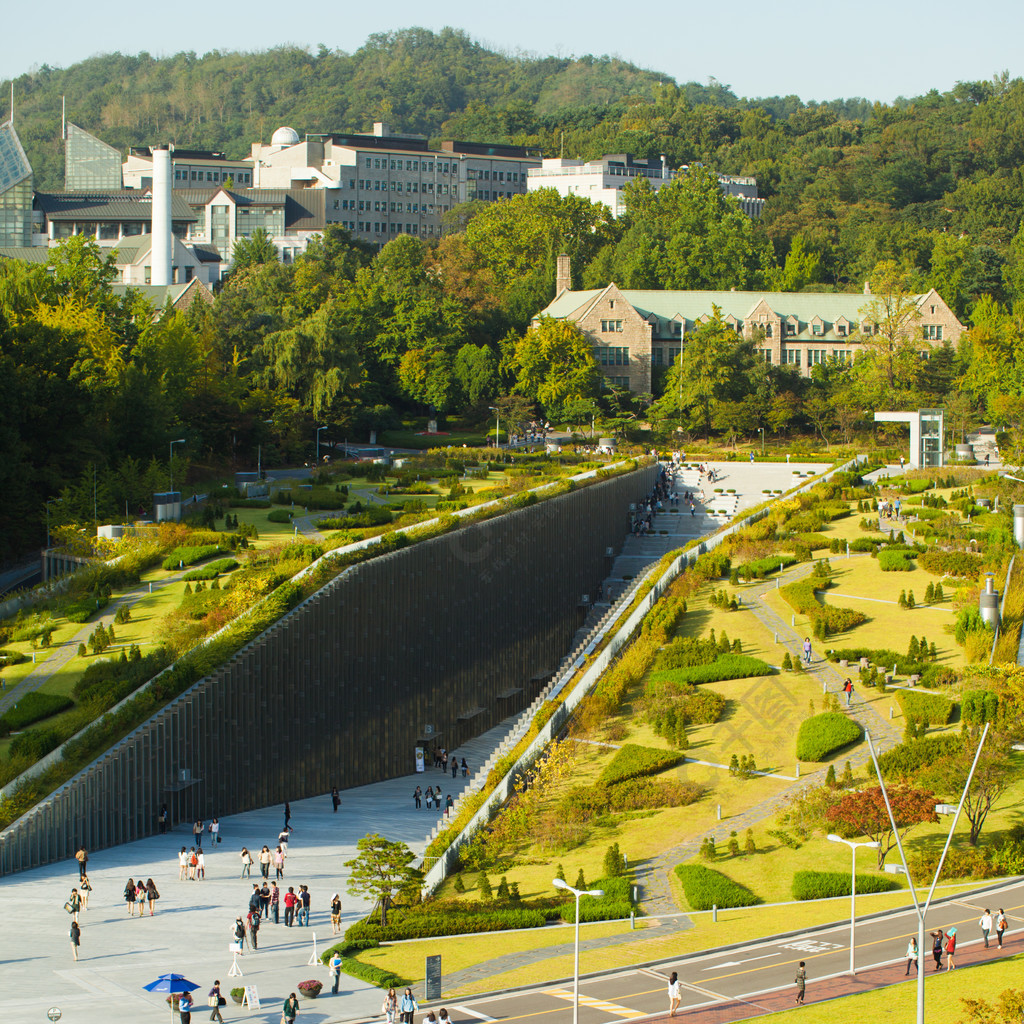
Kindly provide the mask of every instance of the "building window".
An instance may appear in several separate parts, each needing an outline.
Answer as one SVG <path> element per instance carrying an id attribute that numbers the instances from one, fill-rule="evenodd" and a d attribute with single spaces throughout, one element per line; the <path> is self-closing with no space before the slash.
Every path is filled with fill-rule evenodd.
<path id="1" fill-rule="evenodd" d="M 772 353 L 771 349 L 761 349 L 758 350 L 761 357 L 765 363 L 770 364 L 772 363 Z"/>
<path id="2" fill-rule="evenodd" d="M 837 324 L 835 327 L 836 334 L 841 337 L 845 337 L 847 334 L 847 326 L 844 324 Z"/>
<path id="3" fill-rule="evenodd" d="M 797 367 L 801 367 L 801 350 L 797 349 L 791 349 L 787 348 L 782 354 L 784 364 L 793 365 Z"/>
<path id="4" fill-rule="evenodd" d="M 796 325 L 792 323 L 788 322 L 783 325 L 784 329 L 784 336 L 792 336 L 796 334 Z"/>
<path id="5" fill-rule="evenodd" d="M 601 333 L 617 333 L 622 331 L 622 320 L 601 320 Z"/>
<path id="6" fill-rule="evenodd" d="M 629 391 L 629 377 L 611 376 L 607 378 L 610 385 L 620 389 Z"/>
<path id="7" fill-rule="evenodd" d="M 821 336 L 823 333 L 823 325 L 819 323 L 812 324 L 812 334 L 815 336 Z"/>
<path id="8" fill-rule="evenodd" d="M 825 350 L 808 350 L 808 366 L 825 363 L 827 358 L 827 354 Z"/>
<path id="9" fill-rule="evenodd" d="M 943 334 L 941 325 L 925 325 L 923 328 L 925 340 L 942 340 Z"/>
<path id="10" fill-rule="evenodd" d="M 773 338 L 773 324 L 769 322 L 764 325 L 765 337 L 769 338 Z"/>
<path id="11" fill-rule="evenodd" d="M 833 349 L 832 352 L 833 357 L 841 364 L 852 363 L 852 350 Z"/>
<path id="12" fill-rule="evenodd" d="M 600 364 L 606 366 L 629 366 L 629 349 L 626 347 L 606 346 L 597 348 L 596 352 L 596 356 Z"/>

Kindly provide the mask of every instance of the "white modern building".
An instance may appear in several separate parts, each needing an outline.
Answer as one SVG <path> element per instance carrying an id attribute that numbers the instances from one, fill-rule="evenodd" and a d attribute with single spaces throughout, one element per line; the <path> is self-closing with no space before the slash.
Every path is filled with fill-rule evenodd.
<path id="1" fill-rule="evenodd" d="M 244 160 L 229 160 L 221 152 L 182 149 L 174 148 L 171 155 L 171 182 L 174 189 L 231 186 L 244 188 L 252 186 L 252 165 Z M 121 167 L 124 187 L 146 190 L 152 188 L 153 174 L 153 149 L 149 147 L 131 147 Z"/>
<path id="2" fill-rule="evenodd" d="M 596 203 L 602 203 L 610 209 L 613 217 L 618 218 L 626 212 L 623 191 L 626 185 L 638 178 L 645 178 L 655 192 L 689 169 L 685 166 L 675 171 L 668 168 L 664 157 L 639 160 L 628 154 L 616 154 L 589 161 L 572 160 L 559 157 L 542 159 L 540 168 L 530 169 L 527 174 L 528 191 L 552 187 L 562 196 L 577 195 Z M 761 216 L 764 200 L 757 197 L 757 184 L 754 178 L 718 174 L 718 181 L 723 193 L 735 197 L 745 213 L 754 218 Z"/>
<path id="3" fill-rule="evenodd" d="M 442 142 L 439 150 L 431 150 L 425 137 L 393 134 L 386 123 L 377 122 L 373 134 L 316 134 L 302 138 L 289 126 L 275 130 L 269 145 L 253 144 L 249 159 L 256 189 L 323 189 L 326 193 L 326 214 L 358 237 L 381 246 L 401 233 L 427 239 L 441 236 L 441 216 L 460 203 L 472 200 L 494 202 L 527 192 L 527 172 L 541 164 L 522 147 L 451 141 Z"/>

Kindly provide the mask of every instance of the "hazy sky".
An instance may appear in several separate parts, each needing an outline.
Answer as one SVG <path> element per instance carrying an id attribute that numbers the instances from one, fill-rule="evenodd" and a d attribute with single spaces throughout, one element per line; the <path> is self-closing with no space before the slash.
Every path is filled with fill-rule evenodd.
<path id="1" fill-rule="evenodd" d="M 956 81 L 986 79 L 1007 69 L 1013 78 L 1021 74 L 1020 43 L 1024 5 L 1006 0 L 933 0 L 932 4 L 869 0 L 843 4 L 782 0 L 778 3 L 657 1 L 632 5 L 597 0 L 573 3 L 527 0 L 506 4 L 434 5 L 396 0 L 382 6 L 349 2 L 298 7 L 258 0 L 241 5 L 186 6 L 175 12 L 171 5 L 50 0 L 43 19 L 32 3 L 10 3 L 3 15 L 5 44 L 0 52 L 0 80 L 19 75 L 43 64 L 63 68 L 90 56 L 115 51 L 165 56 L 179 51 L 258 50 L 286 43 L 355 51 L 369 34 L 412 26 L 438 29 L 450 24 L 493 49 L 557 55 L 612 54 L 683 81 L 716 78 L 742 96 L 798 94 L 804 100 L 859 96 L 884 100 L 950 88 Z"/>

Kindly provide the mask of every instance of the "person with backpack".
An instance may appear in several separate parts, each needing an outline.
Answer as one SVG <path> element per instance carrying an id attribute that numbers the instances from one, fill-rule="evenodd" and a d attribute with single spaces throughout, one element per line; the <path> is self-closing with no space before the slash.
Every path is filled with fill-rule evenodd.
<path id="1" fill-rule="evenodd" d="M 998 948 L 1003 948 L 1003 935 L 1007 927 L 1007 918 L 1002 908 L 999 908 L 995 920 L 995 924 Z"/>
<path id="2" fill-rule="evenodd" d="M 155 901 L 159 899 L 160 895 L 152 878 L 149 878 L 146 883 L 146 897 L 148 901 L 151 916 L 154 916 L 154 911 Z M 141 907 L 140 909 L 140 917 L 141 915 Z"/>
<path id="3" fill-rule="evenodd" d="M 232 928 L 233 944 L 235 951 L 241 955 L 243 951 L 246 940 L 246 929 L 242 918 L 239 916 Z"/>
<path id="4" fill-rule="evenodd" d="M 933 940 L 932 952 L 935 965 L 934 970 L 937 971 L 941 969 L 945 935 L 941 929 L 929 933 Z"/>

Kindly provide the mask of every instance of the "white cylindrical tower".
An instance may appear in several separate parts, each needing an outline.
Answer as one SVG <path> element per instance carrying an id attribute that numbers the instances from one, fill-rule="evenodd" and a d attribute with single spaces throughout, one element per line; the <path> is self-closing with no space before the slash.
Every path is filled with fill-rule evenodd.
<path id="1" fill-rule="evenodd" d="M 172 284 L 172 264 L 173 244 L 171 210 L 171 151 L 167 148 L 153 148 L 153 178 L 151 212 L 151 283 L 160 287 Z"/>

